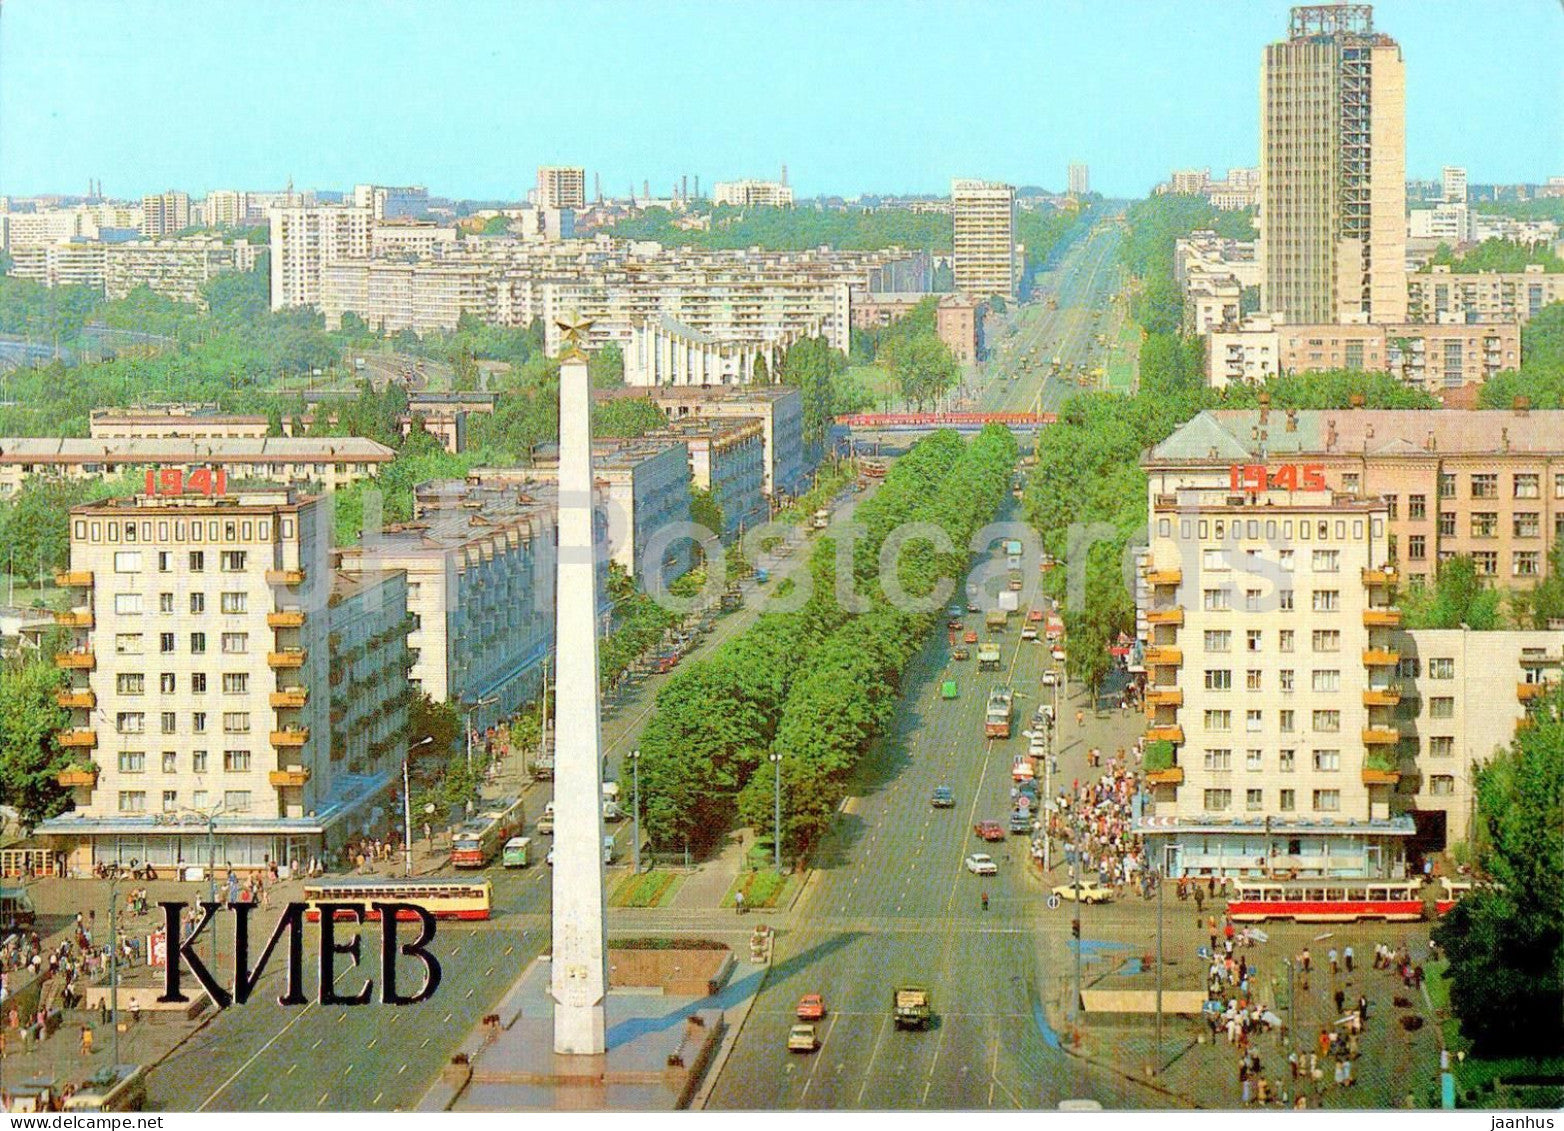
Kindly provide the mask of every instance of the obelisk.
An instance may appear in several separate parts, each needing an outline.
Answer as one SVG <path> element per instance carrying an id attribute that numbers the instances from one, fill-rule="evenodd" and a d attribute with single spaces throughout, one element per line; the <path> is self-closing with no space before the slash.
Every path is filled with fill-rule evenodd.
<path id="1" fill-rule="evenodd" d="M 554 867 L 553 872 L 551 992 L 554 1002 L 554 1050 L 557 1054 L 602 1055 L 606 1050 L 605 1000 L 608 984 L 604 885 L 599 672 L 597 647 L 595 533 L 588 363 L 579 341 L 591 323 L 577 319 L 557 322 L 566 337 L 560 372 L 556 655 L 557 659 Z"/>

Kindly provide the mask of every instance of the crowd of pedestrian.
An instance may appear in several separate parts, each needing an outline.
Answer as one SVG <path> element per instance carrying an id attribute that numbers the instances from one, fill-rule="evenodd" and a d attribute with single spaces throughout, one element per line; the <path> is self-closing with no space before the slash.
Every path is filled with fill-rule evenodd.
<path id="1" fill-rule="evenodd" d="M 1142 837 L 1132 831 L 1135 795 L 1139 787 L 1138 775 L 1127 765 L 1122 752 L 1108 760 L 1103 773 L 1093 780 L 1074 779 L 1068 789 L 1062 786 L 1055 800 L 1056 812 L 1051 818 L 1051 831 L 1062 843 L 1064 859 L 1069 869 L 1083 878 L 1094 876 L 1101 887 L 1112 888 L 1117 896 L 1139 884 L 1144 894 L 1150 891 L 1151 878 Z"/>

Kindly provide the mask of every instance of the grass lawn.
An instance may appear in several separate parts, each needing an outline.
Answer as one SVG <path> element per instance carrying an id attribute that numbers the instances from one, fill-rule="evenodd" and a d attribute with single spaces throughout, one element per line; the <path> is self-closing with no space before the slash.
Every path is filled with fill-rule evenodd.
<path id="1" fill-rule="evenodd" d="M 672 872 L 654 870 L 627 876 L 618 885 L 609 897 L 608 905 L 618 907 L 657 907 L 671 897 L 683 880 L 683 876 Z"/>
<path id="2" fill-rule="evenodd" d="M 1453 1056 L 1452 1061 L 1458 1108 L 1555 1107 L 1564 1100 L 1564 1057 L 1490 1059 L 1473 1056 L 1468 1053 L 1464 1060 Z M 1449 1015 L 1450 987 L 1445 975 L 1449 963 L 1442 961 L 1425 966 L 1429 996 L 1440 1022 L 1445 1045 L 1453 1053 L 1469 1050 L 1469 1044 L 1461 1036 L 1457 1019 Z"/>
<path id="3" fill-rule="evenodd" d="M 64 607 L 62 592 L 47 582 L 41 587 L 36 584 L 37 580 L 36 576 L 30 577 L 17 576 L 13 577 L 0 575 L 0 599 L 20 607 L 30 607 L 39 604 L 55 607 Z M 14 594 L 11 588 L 14 582 Z"/>
<path id="4" fill-rule="evenodd" d="M 1140 328 L 1134 321 L 1126 320 L 1121 326 L 1118 335 L 1110 345 L 1109 358 L 1105 366 L 1104 386 L 1110 391 L 1133 392 Z"/>
<path id="5" fill-rule="evenodd" d="M 735 907 L 734 895 L 738 892 L 743 891 L 745 906 L 749 908 L 768 908 L 786 905 L 800 877 L 795 873 L 783 875 L 769 869 L 744 872 L 738 877 L 723 898 L 721 907 Z"/>

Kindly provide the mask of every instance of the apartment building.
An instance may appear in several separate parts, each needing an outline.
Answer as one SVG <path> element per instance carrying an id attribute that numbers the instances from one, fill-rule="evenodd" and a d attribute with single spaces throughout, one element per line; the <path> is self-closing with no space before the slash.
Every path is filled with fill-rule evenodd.
<path id="1" fill-rule="evenodd" d="M 775 372 L 787 347 L 808 334 L 808 326 L 793 326 L 780 339 L 719 339 L 689 326 L 667 315 L 660 315 L 632 327 L 629 348 L 624 351 L 624 383 L 631 387 L 741 385 L 751 383 L 757 359 L 763 360 L 768 374 Z"/>
<path id="2" fill-rule="evenodd" d="M 406 588 L 401 573 L 344 581 L 323 567 L 330 537 L 322 500 L 284 491 L 203 494 L 171 491 L 72 508 L 70 567 L 55 580 L 70 593 L 70 609 L 58 617 L 74 639 L 56 658 L 68 681 L 58 697 L 73 719 L 58 741 L 74 758 L 59 780 L 73 790 L 74 809 L 44 822 L 36 831 L 59 844 L 79 871 L 101 862 L 258 869 L 273 861 L 297 864 L 362 831 L 361 820 L 392 781 L 406 735 Z M 334 645 L 344 640 L 351 651 L 339 656 Z"/>
<path id="3" fill-rule="evenodd" d="M 777 504 L 808 489 L 811 466 L 804 447 L 802 398 L 798 389 L 786 386 L 699 388 L 679 388 L 662 386 L 643 390 L 598 390 L 594 397 L 632 396 L 649 398 L 676 423 L 689 420 L 758 420 L 762 428 L 763 452 L 763 492 Z"/>
<path id="4" fill-rule="evenodd" d="M 936 333 L 958 363 L 964 365 L 975 364 L 983 355 L 982 317 L 983 305 L 962 294 L 952 294 L 941 297 L 936 308 Z"/>
<path id="5" fill-rule="evenodd" d="M 50 245 L 79 240 L 97 240 L 101 231 L 95 212 L 86 208 L 44 209 L 33 212 L 0 212 L 0 249 L 15 253 L 19 249 Z"/>
<path id="6" fill-rule="evenodd" d="M 421 186 L 382 186 L 367 184 L 356 184 L 353 192 L 352 203 L 354 207 L 370 209 L 375 221 L 419 220 L 427 215 L 429 200 L 427 187 Z"/>
<path id="7" fill-rule="evenodd" d="M 89 416 L 89 435 L 91 439 L 104 440 L 171 438 L 206 439 L 217 438 L 265 438 L 268 428 L 267 418 L 262 415 L 224 414 L 216 404 L 186 403 L 93 409 Z"/>
<path id="8" fill-rule="evenodd" d="M 1074 196 L 1086 196 L 1089 192 L 1089 169 L 1086 163 L 1072 163 L 1068 166 L 1067 177 L 1068 193 Z"/>
<path id="9" fill-rule="evenodd" d="M 46 287 L 83 286 L 102 292 L 105 285 L 108 245 L 88 242 L 60 242 L 51 244 L 31 244 L 12 247 L 9 253 L 13 261 L 9 273 L 13 277 L 32 280 Z"/>
<path id="10" fill-rule="evenodd" d="M 143 236 L 154 239 L 172 235 L 192 225 L 191 203 L 188 194 L 171 190 L 160 194 L 145 196 L 142 200 L 142 219 L 140 230 Z"/>
<path id="11" fill-rule="evenodd" d="M 1529 588 L 1548 573 L 1548 550 L 1564 533 L 1564 410 L 1533 411 L 1417 410 L 1212 410 L 1201 413 L 1152 450 L 1146 464 L 1154 495 L 1172 495 L 1185 488 L 1231 489 L 1235 476 L 1256 476 L 1255 468 L 1272 465 L 1317 467 L 1327 487 L 1341 495 L 1386 502 L 1390 518 L 1384 560 L 1395 563 L 1407 585 L 1431 584 L 1437 564 L 1457 554 L 1471 555 L 1481 575 L 1509 588 Z"/>
<path id="12" fill-rule="evenodd" d="M 771 516 L 765 491 L 764 429 L 759 419 L 692 418 L 670 424 L 664 432 L 656 433 L 683 441 L 687 449 L 692 484 L 710 494 L 723 515 L 724 529 L 715 532 L 726 542 L 731 542 Z"/>
<path id="13" fill-rule="evenodd" d="M 784 182 L 753 180 L 739 180 L 715 183 L 712 190 L 711 202 L 714 206 L 745 207 L 791 207 L 794 203 L 794 190 Z"/>
<path id="14" fill-rule="evenodd" d="M 205 199 L 205 223 L 207 227 L 215 228 L 244 226 L 249 222 L 250 207 L 249 194 L 241 190 L 215 190 L 208 193 Z"/>
<path id="15" fill-rule="evenodd" d="M 536 188 L 533 202 L 538 209 L 571 210 L 584 210 L 586 206 L 584 168 L 577 167 L 540 166 L 537 170 Z"/>
<path id="16" fill-rule="evenodd" d="M 162 467 L 209 466 L 223 471 L 230 480 L 257 480 L 333 491 L 377 475 L 381 467 L 395 459 L 395 451 L 375 441 L 356 437 L 285 438 L 217 437 L 161 437 L 92 439 L 39 437 L 0 438 L 0 498 L 15 495 L 30 476 L 71 480 L 93 479 Z"/>
<path id="17" fill-rule="evenodd" d="M 1466 204 L 1468 197 L 1468 188 L 1467 171 L 1466 167 L 1444 166 L 1441 172 L 1441 195 L 1444 202 Z"/>
<path id="18" fill-rule="evenodd" d="M 1258 259 L 1256 242 L 1233 239 L 1209 230 L 1197 230 L 1175 241 L 1174 274 L 1176 282 L 1186 286 L 1201 278 L 1230 278 L 1241 287 L 1259 287 L 1264 281 L 1264 264 Z"/>
<path id="19" fill-rule="evenodd" d="M 1261 309 L 1298 324 L 1405 321 L 1405 68 L 1397 42 L 1375 29 L 1369 4 L 1296 6 L 1291 11 L 1288 39 L 1265 47 L 1261 77 L 1260 240 L 1265 271 Z"/>
<path id="20" fill-rule="evenodd" d="M 1427 324 L 1509 322 L 1525 323 L 1547 305 L 1564 301 L 1564 273 L 1548 273 L 1541 264 L 1528 266 L 1523 272 L 1491 272 L 1453 275 L 1447 266 L 1433 266 L 1428 271 L 1407 272 L 1407 317 L 1410 322 Z"/>
<path id="21" fill-rule="evenodd" d="M 1473 324 L 1351 324 L 1287 325 L 1262 317 L 1250 317 L 1237 324 L 1210 323 L 1206 361 L 1208 383 L 1213 387 L 1262 380 L 1277 373 L 1303 373 L 1342 369 L 1394 373 L 1410 386 L 1435 392 L 1483 383 L 1499 372 L 1520 366 L 1521 348 L 1519 326 L 1509 322 Z M 1195 317 L 1225 317 L 1229 309 L 1201 291 L 1190 292 Z"/>
<path id="22" fill-rule="evenodd" d="M 1016 246 L 1015 188 L 1011 185 L 958 178 L 952 182 L 954 237 L 954 280 L 956 290 L 980 299 L 996 296 L 1014 299 L 1020 279 L 1022 265 Z"/>
<path id="23" fill-rule="evenodd" d="M 370 253 L 374 217 L 372 208 L 349 206 L 276 207 L 269 211 L 270 237 L 271 303 L 273 311 L 295 306 L 321 306 L 321 267 L 345 258 L 366 259 Z"/>
<path id="24" fill-rule="evenodd" d="M 491 321 L 496 302 L 494 272 L 482 264 L 442 261 L 437 259 L 408 261 L 355 259 L 321 264 L 318 273 L 319 287 L 318 304 L 328 327 L 339 328 L 345 315 L 353 314 L 379 333 L 389 335 L 408 329 L 420 334 L 454 330 L 464 314 Z"/>
<path id="25" fill-rule="evenodd" d="M 355 577 L 391 570 L 407 575 L 408 644 L 413 654 L 410 679 L 415 689 L 440 701 L 471 707 L 473 724 L 482 727 L 516 709 L 536 691 L 553 640 L 555 487 L 536 479 L 517 479 L 509 483 L 439 479 L 416 486 L 414 520 L 366 532 L 359 545 L 341 550 L 340 569 Z"/>
<path id="26" fill-rule="evenodd" d="M 216 238 L 190 237 L 105 245 L 104 251 L 104 291 L 109 299 L 118 299 L 143 286 L 174 300 L 206 306 L 202 290 L 217 275 L 230 271 L 252 271 L 262 248 L 241 240 L 228 243 Z"/>
<path id="27" fill-rule="evenodd" d="M 372 230 L 370 253 L 373 258 L 421 258 L 434 255 L 439 249 L 455 247 L 459 233 L 455 227 L 427 221 L 403 219 L 376 222 Z"/>

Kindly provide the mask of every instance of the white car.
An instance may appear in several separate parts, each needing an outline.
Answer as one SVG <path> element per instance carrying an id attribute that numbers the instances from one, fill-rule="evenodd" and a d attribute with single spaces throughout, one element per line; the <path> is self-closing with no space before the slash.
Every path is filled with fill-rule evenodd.
<path id="1" fill-rule="evenodd" d="M 1078 884 L 1066 883 L 1053 888 L 1051 894 L 1063 900 L 1075 901 L 1078 887 L 1080 903 L 1103 903 L 1113 900 L 1113 891 L 1102 886 L 1095 879 L 1081 879 Z"/>
<path id="2" fill-rule="evenodd" d="M 974 853 L 966 858 L 965 862 L 966 870 L 975 875 L 997 875 L 997 866 L 990 855 L 983 853 Z"/>
<path id="3" fill-rule="evenodd" d="M 1056 646 L 1052 650 L 1051 654 L 1054 661 L 1063 662 L 1066 660 L 1066 652 L 1061 648 Z"/>
<path id="4" fill-rule="evenodd" d="M 1055 686 L 1059 683 L 1058 673 L 1055 669 L 1049 668 L 1042 674 L 1042 684 L 1045 686 Z"/>

